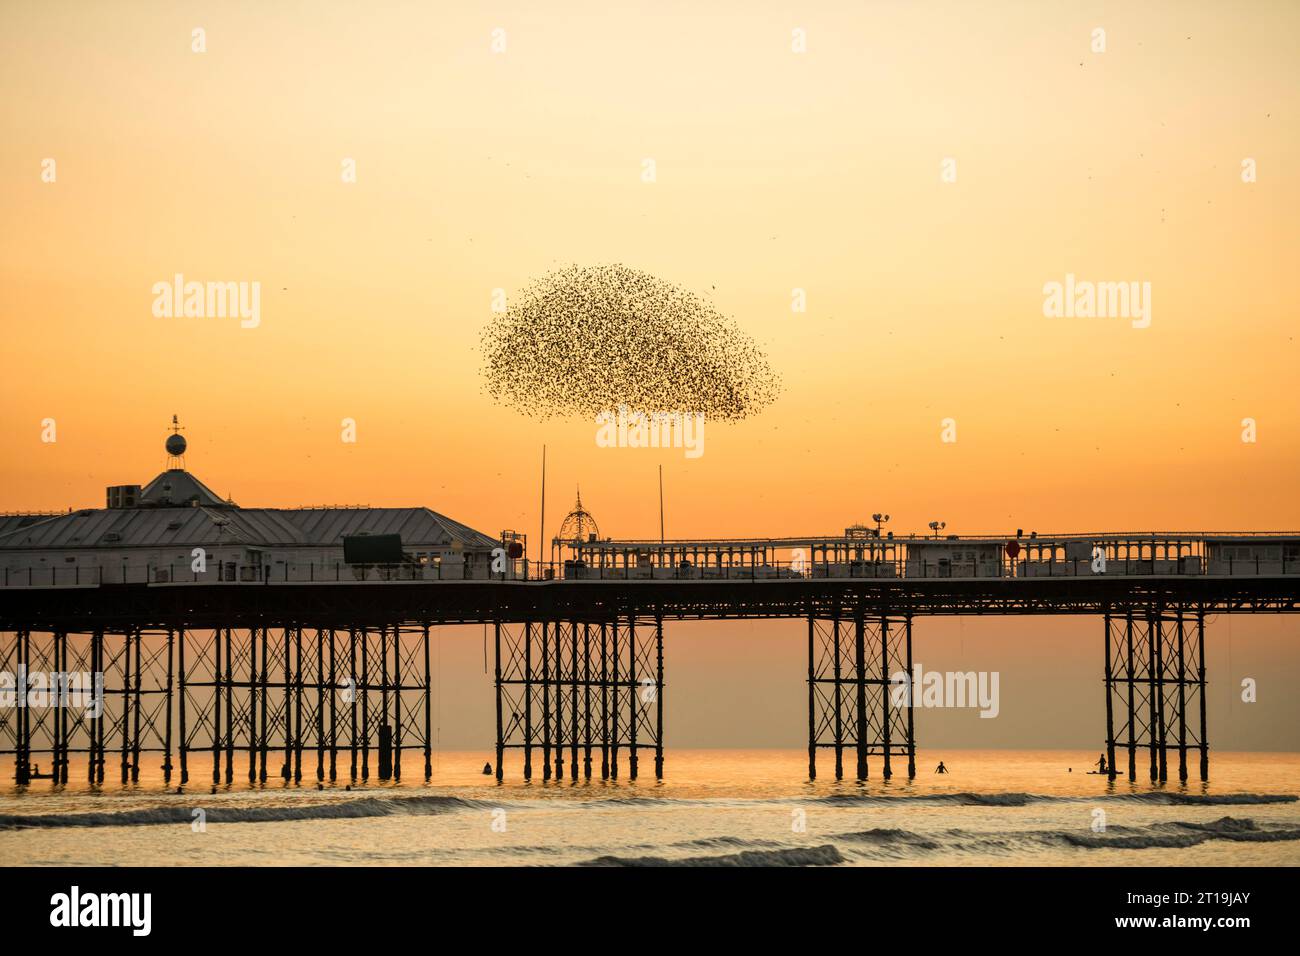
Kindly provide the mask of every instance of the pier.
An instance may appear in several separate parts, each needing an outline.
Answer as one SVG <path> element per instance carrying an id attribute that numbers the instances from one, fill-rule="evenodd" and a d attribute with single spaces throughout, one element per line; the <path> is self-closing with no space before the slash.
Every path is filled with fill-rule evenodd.
<path id="1" fill-rule="evenodd" d="M 496 779 L 590 780 L 666 773 L 664 634 L 674 620 L 789 619 L 791 639 L 806 645 L 808 776 L 815 780 L 829 755 L 835 778 L 915 775 L 919 729 L 910 694 L 896 695 L 930 616 L 1089 615 L 1098 622 L 1099 732 L 1111 776 L 1208 779 L 1206 618 L 1217 614 L 1290 614 L 1300 609 L 1300 532 L 1123 532 L 954 535 L 885 533 L 882 520 L 829 536 L 644 541 L 604 538 L 579 502 L 535 559 L 522 533 L 483 534 L 426 508 L 246 509 L 218 496 L 182 467 L 185 444 L 176 425 L 166 443 L 170 467 L 146 486 L 110 486 L 105 509 L 0 516 L 0 756 L 12 757 L 18 784 L 31 784 L 34 764 L 47 762 L 53 786 L 68 783 L 72 757 L 84 758 L 88 783 L 137 782 L 143 760 L 158 760 L 167 784 L 209 777 L 212 784 L 389 780 L 432 775 L 430 627 L 475 623 L 492 629 Z M 81 675 L 90 675 L 97 703 L 87 707 Z"/>
<path id="2" fill-rule="evenodd" d="M 287 565 L 280 579 L 219 578 L 70 585 L 12 584 L 0 590 L 0 673 L 103 673 L 104 708 L 100 715 L 60 705 L 0 708 L 0 753 L 14 756 L 20 783 L 30 765 L 43 757 L 65 783 L 71 754 L 86 756 L 92 781 L 101 783 L 112 764 L 123 783 L 137 779 L 143 754 L 160 760 L 167 780 L 189 781 L 196 758 L 204 755 L 213 782 L 400 778 L 404 769 L 431 776 L 428 628 L 451 623 L 491 626 L 497 710 L 495 773 L 559 779 L 637 777 L 648 753 L 656 775 L 664 774 L 664 622 L 745 618 L 792 618 L 791 639 L 807 642 L 809 776 L 816 777 L 818 753 L 833 753 L 835 776 L 916 773 L 916 722 L 912 708 L 889 705 L 892 674 L 909 673 L 921 620 L 934 615 L 1088 615 L 1098 618 L 1100 674 L 1106 688 L 1104 745 L 1112 773 L 1187 778 L 1190 765 L 1208 777 L 1204 655 L 1207 614 L 1295 613 L 1300 607 L 1300 563 L 1256 571 L 1250 560 L 1217 575 L 1185 562 L 1182 572 L 1156 566 L 1103 574 L 1050 573 L 936 577 L 883 574 L 871 563 L 833 574 L 830 565 L 765 565 L 739 560 L 722 575 L 705 576 L 699 564 L 678 576 L 557 563 L 448 580 L 403 566 L 366 568 L 363 580 Z M 735 544 L 694 541 L 672 545 L 693 554 L 739 554 Z M 1178 546 L 1203 547 L 1207 537 L 1181 533 Z M 819 555 L 846 543 L 822 540 Z"/>

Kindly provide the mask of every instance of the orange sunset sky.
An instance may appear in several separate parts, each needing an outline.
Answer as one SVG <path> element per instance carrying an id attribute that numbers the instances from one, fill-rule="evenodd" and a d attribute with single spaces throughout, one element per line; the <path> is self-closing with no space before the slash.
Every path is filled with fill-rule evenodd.
<path id="1" fill-rule="evenodd" d="M 1294 56 L 1300 9 L 1295 3 L 561 3 L 26 3 L 0 3 L 0 323 L 0 510 L 101 506 L 106 484 L 146 482 L 166 465 L 161 443 L 173 412 L 187 428 L 189 470 L 243 505 L 427 505 L 490 534 L 516 527 L 536 542 L 541 445 L 548 445 L 548 535 L 571 503 L 575 484 L 607 536 L 658 536 L 656 466 L 664 465 L 668 537 L 834 533 L 883 509 L 903 534 L 943 519 L 949 532 L 1300 528 L 1300 392 L 1296 384 L 1300 184 L 1300 90 Z M 705 454 L 596 447 L 591 420 L 531 421 L 485 397 L 477 345 L 497 288 L 512 292 L 559 266 L 619 262 L 699 293 L 760 343 L 784 383 L 780 399 L 751 421 L 707 424 Z M 786 624 L 712 625 L 716 641 L 674 642 L 670 676 L 690 700 L 670 706 L 670 744 L 799 744 L 801 653 Z M 1001 667 L 1032 698 L 1038 677 L 1069 669 L 1080 713 L 1035 720 L 1013 705 L 994 740 L 979 720 L 952 723 L 951 743 L 995 746 L 1099 739 L 1101 622 L 932 622 L 928 666 Z M 1043 285 L 1070 274 L 1089 280 L 1150 282 L 1153 321 L 1043 317 Z M 152 315 L 154 282 L 186 279 L 261 282 L 261 324 Z M 1234 619 L 1236 658 L 1214 646 L 1224 696 L 1247 666 L 1300 678 L 1291 622 Z M 1300 707 L 1261 694 L 1258 716 L 1227 725 L 1227 703 L 1212 710 L 1223 744 L 1294 749 Z M 464 690 L 462 745 L 490 736 L 486 685 Z M 780 700 L 753 725 L 717 717 L 747 693 Z M 474 672 L 478 637 L 447 663 Z M 706 702 L 706 684 L 722 680 L 730 697 Z M 737 672 L 728 649 L 758 647 Z M 342 419 L 357 421 L 356 444 L 341 441 Z M 957 442 L 941 442 L 942 419 L 956 420 Z M 807 312 L 791 311 L 792 289 L 806 291 Z M 1240 440 L 1246 417 L 1258 423 L 1255 444 Z M 46 418 L 57 422 L 57 442 L 41 442 Z M 356 160 L 356 183 L 342 181 L 343 160 Z M 1105 29 L 1106 52 L 1091 51 L 1095 28 Z M 1244 159 L 1254 159 L 1257 182 L 1242 182 Z M 194 29 L 205 30 L 206 52 L 192 52 Z"/>

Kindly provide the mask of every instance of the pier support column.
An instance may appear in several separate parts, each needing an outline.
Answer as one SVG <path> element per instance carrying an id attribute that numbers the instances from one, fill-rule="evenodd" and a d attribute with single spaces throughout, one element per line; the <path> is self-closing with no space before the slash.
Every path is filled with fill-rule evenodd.
<path id="1" fill-rule="evenodd" d="M 564 757 L 564 746 L 566 738 L 566 723 L 564 661 L 565 642 L 562 621 L 556 620 L 551 623 L 553 656 L 551 676 L 553 682 L 551 698 L 553 731 L 554 777 L 558 781 L 563 780 L 565 776 Z"/>
<path id="2" fill-rule="evenodd" d="M 498 620 L 494 625 L 494 666 L 496 730 L 495 765 L 495 775 L 498 782 L 502 781 L 504 776 L 504 755 L 505 743 L 503 717 L 503 685 L 501 655 L 501 624 Z"/>
<path id="3" fill-rule="evenodd" d="M 664 688 L 663 635 L 662 616 L 657 614 L 655 620 L 656 681 L 655 686 L 656 722 L 655 743 L 655 767 L 656 779 L 662 779 L 664 766 L 663 694 Z"/>
<path id="4" fill-rule="evenodd" d="M 83 753 L 87 756 L 87 781 L 93 785 L 102 781 L 104 740 L 123 755 L 124 782 L 130 782 L 132 765 L 137 766 L 141 750 L 164 752 L 164 700 L 151 701 L 146 712 L 136 706 L 143 696 L 155 692 L 166 695 L 166 642 L 163 633 L 146 648 L 135 630 L 126 631 L 106 650 L 101 634 L 22 630 L 0 632 L 0 673 L 11 675 L 10 704 L 0 708 L 0 756 L 13 757 L 13 780 L 22 787 L 35 782 L 37 771 L 55 787 L 68 783 L 72 754 Z M 128 672 L 125 655 L 129 653 L 142 662 Z M 107 670 L 110 678 L 106 683 L 100 678 Z"/>
<path id="5" fill-rule="evenodd" d="M 325 779 L 325 754 L 326 748 L 325 713 L 326 708 L 325 697 L 325 632 L 316 629 L 316 655 L 315 688 L 316 692 L 315 711 L 315 725 L 317 750 L 316 775 L 318 783 Z M 332 642 L 332 631 L 329 632 Z"/>
<path id="6" fill-rule="evenodd" d="M 1108 609 L 1104 616 L 1104 655 L 1105 667 L 1104 686 L 1106 717 L 1106 733 L 1105 740 L 1108 779 L 1114 780 L 1117 774 L 1115 762 L 1114 710 L 1113 705 L 1116 677 L 1115 673 L 1112 635 L 1113 626 L 1111 613 Z"/>
<path id="7" fill-rule="evenodd" d="M 570 712 L 570 740 L 571 750 L 570 779 L 577 782 L 579 773 L 579 748 L 581 733 L 581 727 L 579 715 L 580 705 L 580 695 L 581 661 L 579 641 L 579 625 L 575 620 L 569 623 L 569 635 L 571 643 L 570 652 L 571 669 L 570 674 L 571 682 L 569 694 Z"/>
<path id="8" fill-rule="evenodd" d="M 293 743 L 293 780 L 295 784 L 300 783 L 302 778 L 303 726 L 303 661 L 302 628 L 297 626 L 294 630 L 294 674 L 292 679 L 294 720 L 292 725 Z M 383 635 L 381 631 L 381 655 L 383 646 Z M 289 722 L 286 718 L 287 727 Z"/>
<path id="9" fill-rule="evenodd" d="M 610 687 L 609 683 L 608 654 L 609 626 L 607 622 L 602 622 L 600 626 L 600 654 L 601 658 L 600 671 L 601 705 L 600 725 L 601 757 L 601 778 L 606 781 L 610 775 L 610 744 L 611 740 L 610 729 L 609 697 Z"/>
<path id="10" fill-rule="evenodd" d="M 382 781 L 393 779 L 394 771 L 393 757 L 394 727 L 390 720 L 390 696 L 388 636 L 389 632 L 388 627 L 381 627 L 378 634 L 379 640 L 378 660 L 380 677 L 379 739 L 377 776 Z M 394 645 L 396 642 L 396 629 L 394 628 Z"/>
<path id="11" fill-rule="evenodd" d="M 1184 680 L 1186 655 L 1183 613 L 1180 608 L 1177 614 L 1176 627 L 1177 653 L 1177 671 L 1179 675 L 1176 691 L 1176 708 L 1178 741 L 1179 773 L 1180 781 L 1187 781 L 1186 685 Z"/>
<path id="12" fill-rule="evenodd" d="M 247 639 L 248 676 L 248 736 L 247 740 L 248 780 L 251 785 L 257 783 L 257 759 L 259 735 L 258 726 L 259 699 L 260 695 L 258 663 L 258 629 L 253 628 L 248 630 Z"/>
<path id="13" fill-rule="evenodd" d="M 513 749 L 523 750 L 524 779 L 532 779 L 532 752 L 540 739 L 543 780 L 564 780 L 567 771 L 571 781 L 593 779 L 598 748 L 601 779 L 618 779 L 619 750 L 627 751 L 629 778 L 637 778 L 641 750 L 653 749 L 656 778 L 664 773 L 663 716 L 664 667 L 662 618 L 639 618 L 499 623 L 494 644 L 497 650 L 494 675 L 497 709 L 497 775 L 504 780 L 506 755 Z"/>
<path id="14" fill-rule="evenodd" d="M 1176 747 L 1178 757 L 1178 775 L 1180 782 L 1188 779 L 1187 754 L 1189 749 L 1200 749 L 1202 757 L 1202 780 L 1209 775 L 1205 723 L 1205 682 L 1203 624 L 1203 613 L 1196 609 L 1196 635 L 1188 635 L 1192 611 L 1182 605 L 1172 609 L 1161 609 L 1152 629 L 1157 641 L 1157 687 L 1159 767 L 1159 780 L 1167 779 L 1167 753 L 1170 746 Z M 1189 723 L 1188 713 L 1191 706 L 1198 706 L 1201 717 L 1199 726 Z"/>
<path id="15" fill-rule="evenodd" d="M 107 636 L 102 629 L 95 633 L 95 673 L 104 675 L 101 689 L 102 707 L 93 727 L 95 736 L 93 747 L 95 758 L 92 762 L 92 782 L 96 784 L 104 784 L 107 760 L 106 737 L 105 729 L 110 723 L 108 716 L 109 701 Z"/>
<path id="16" fill-rule="evenodd" d="M 841 660 L 841 623 L 838 610 L 833 618 L 831 631 L 833 644 L 832 663 L 833 682 L 832 689 L 834 704 L 832 723 L 834 732 L 835 780 L 841 780 L 843 776 L 842 758 L 844 739 L 843 725 L 844 721 L 842 689 L 843 685 Z"/>
<path id="17" fill-rule="evenodd" d="M 1127 655 L 1126 661 L 1127 735 L 1128 777 L 1131 782 L 1136 779 L 1136 708 L 1135 704 L 1136 682 L 1136 670 L 1133 611 L 1129 608 L 1125 615 L 1124 631 Z"/>
<path id="18" fill-rule="evenodd" d="M 53 708 L 53 721 L 51 729 L 51 772 L 52 782 L 55 786 L 60 782 L 66 760 L 67 745 L 66 740 L 67 727 L 65 706 L 67 690 L 66 677 L 66 634 L 56 632 L 52 637 L 52 647 L 53 667 L 51 671 L 50 703 Z"/>
<path id="19" fill-rule="evenodd" d="M 225 782 L 228 786 L 233 782 L 234 768 L 234 746 L 237 730 L 235 723 L 235 706 L 234 651 L 232 645 L 232 630 L 226 627 L 225 632 L 225 702 L 226 706 L 225 723 L 226 728 L 225 745 Z"/>
<path id="20" fill-rule="evenodd" d="M 557 663 L 553 663 L 551 648 L 546 622 L 526 621 L 520 624 L 497 622 L 494 626 L 496 713 L 496 779 L 504 780 L 506 752 L 513 749 L 523 750 L 523 778 L 531 781 L 534 772 L 533 755 L 541 737 L 543 779 L 551 779 L 552 721 L 557 729 L 564 716 L 557 702 L 553 713 L 552 702 L 560 699 Z M 563 755 L 561 743 L 557 736 L 555 746 L 557 776 L 563 775 Z M 557 627 L 556 654 L 561 649 Z M 536 720 L 539 715 L 541 719 L 540 729 Z"/>
<path id="21" fill-rule="evenodd" d="M 916 778 L 916 754 L 914 728 L 913 695 L 910 684 L 914 672 L 913 667 L 912 640 L 912 616 L 909 612 L 905 617 L 905 656 L 907 688 L 904 704 L 906 713 L 906 741 L 908 761 L 908 776 L 910 780 Z"/>
<path id="22" fill-rule="evenodd" d="M 30 711 L 27 705 L 28 691 L 27 679 L 31 668 L 30 634 L 26 631 L 19 631 L 16 635 L 16 666 L 15 673 L 17 677 L 15 692 L 15 783 L 21 786 L 29 784 L 31 771 L 30 750 L 31 741 L 30 726 Z"/>
<path id="23" fill-rule="evenodd" d="M 1146 661 L 1148 678 L 1147 699 L 1149 715 L 1149 725 L 1147 732 L 1150 762 L 1150 777 L 1153 782 L 1164 782 L 1166 778 L 1164 754 L 1166 746 L 1165 731 L 1164 683 L 1165 675 L 1162 658 L 1163 643 L 1161 610 L 1157 607 L 1149 607 L 1146 612 Z"/>
<path id="24" fill-rule="evenodd" d="M 1190 638 L 1187 633 L 1188 611 L 1183 607 L 1170 608 L 1154 605 L 1142 609 L 1127 608 L 1120 619 L 1113 611 L 1105 615 L 1106 752 L 1110 777 L 1119 774 L 1115 763 L 1116 749 L 1123 743 L 1128 752 L 1128 779 L 1136 780 L 1137 750 L 1147 750 L 1150 781 L 1164 783 L 1168 778 L 1168 752 L 1171 742 L 1177 748 L 1179 780 L 1187 780 L 1187 750 L 1198 749 L 1201 753 L 1202 780 L 1208 778 L 1208 746 L 1206 742 L 1203 612 L 1196 611 L 1197 634 Z M 1188 710 L 1198 706 L 1201 717 L 1199 729 L 1189 724 Z M 1116 713 L 1122 722 L 1116 727 Z"/>
<path id="25" fill-rule="evenodd" d="M 369 775 L 370 690 L 379 691 L 380 778 L 400 779 L 402 750 L 424 749 L 426 775 L 431 775 L 431 724 L 427 632 L 397 625 L 360 633 L 362 680 L 342 680 L 338 671 L 356 663 L 358 632 L 351 634 L 349 661 L 338 662 L 335 631 L 286 626 L 273 638 L 267 628 L 214 627 L 199 630 L 176 624 L 166 629 L 127 628 L 116 633 L 71 634 L 61 631 L 0 633 L 0 671 L 42 674 L 49 705 L 0 710 L 0 754 L 14 758 L 16 780 L 27 783 L 38 764 L 55 785 L 66 783 L 72 754 L 87 755 L 86 780 L 92 785 L 102 784 L 110 751 L 123 785 L 140 783 L 142 763 L 159 753 L 163 781 L 170 786 L 178 768 L 181 787 L 190 784 L 190 757 L 211 754 L 211 786 L 233 785 L 236 760 L 247 754 L 249 783 L 266 779 L 268 754 L 273 749 L 283 753 L 282 779 L 300 783 L 304 750 L 316 750 L 316 781 L 324 783 L 327 751 L 330 779 L 336 779 L 338 745 L 363 748 L 362 775 Z M 352 721 L 336 701 L 339 692 L 351 707 Z M 89 686 L 62 676 L 90 674 Z M 361 720 L 357 719 L 356 690 L 361 692 Z"/>
<path id="26" fill-rule="evenodd" d="M 432 743 L 433 739 L 431 715 L 433 682 L 431 678 L 430 659 L 429 625 L 425 624 L 422 629 L 422 642 L 425 684 L 424 705 L 424 780 L 429 781 L 432 776 Z M 335 780 L 334 751 L 336 744 L 334 737 L 334 698 L 332 694 L 331 699 L 331 748 L 330 779 Z M 330 682 L 334 687 L 334 669 L 333 648 L 331 647 L 330 669 L 331 667 Z"/>
<path id="27" fill-rule="evenodd" d="M 592 755 L 593 749 L 591 691 L 591 653 L 590 624 L 585 621 L 582 625 L 583 692 L 583 771 L 585 780 L 590 780 L 592 776 Z"/>
<path id="28" fill-rule="evenodd" d="M 126 636 L 126 641 L 134 643 L 134 666 L 131 685 L 132 711 L 131 720 L 131 759 L 130 782 L 135 783 L 139 782 L 140 757 L 143 746 L 141 737 L 142 731 L 141 723 L 144 705 L 142 696 L 144 692 L 143 673 L 150 666 L 144 657 L 143 635 L 138 627 L 133 633 Z"/>
<path id="29" fill-rule="evenodd" d="M 618 758 L 621 740 L 620 727 L 623 727 L 620 704 L 620 650 L 619 639 L 620 629 L 616 619 L 608 624 L 611 643 L 610 655 L 611 673 L 611 681 L 609 689 L 610 699 L 610 727 L 611 779 L 618 779 Z"/>
<path id="30" fill-rule="evenodd" d="M 1200 779 L 1207 782 L 1209 767 L 1206 698 L 1205 648 L 1204 641 L 1204 611 L 1199 609 L 1196 613 L 1196 658 L 1194 672 L 1197 676 L 1196 696 L 1199 704 L 1199 731 L 1198 744 L 1200 752 Z"/>
<path id="31" fill-rule="evenodd" d="M 180 772 L 180 783 L 182 787 L 189 781 L 188 760 L 189 741 L 187 721 L 188 672 L 186 662 L 187 631 L 183 626 L 179 629 L 177 642 L 178 662 L 178 745 Z M 93 775 L 93 754 L 92 756 L 92 777 Z"/>
<path id="32" fill-rule="evenodd" d="M 880 623 L 880 662 L 881 688 L 879 696 L 880 701 L 881 752 L 883 759 L 883 775 L 886 780 L 892 778 L 892 762 L 891 728 L 894 722 L 891 695 L 892 686 L 891 673 L 891 646 L 890 623 L 889 618 L 883 618 Z M 859 737 L 862 737 L 861 729 L 866 727 L 864 722 L 860 727 Z M 862 778 L 866 779 L 866 769 L 864 765 Z"/>
<path id="33" fill-rule="evenodd" d="M 867 726 L 868 693 L 866 679 L 865 623 L 862 609 L 858 608 L 854 615 L 856 675 L 857 691 L 855 696 L 857 709 L 855 725 L 859 732 L 855 733 L 857 762 L 855 779 L 864 780 L 868 778 L 867 735 L 860 731 Z M 839 779 L 839 753 L 837 749 L 837 779 Z M 840 736 L 840 729 L 837 725 L 837 742 Z M 837 617 L 836 622 L 837 628 L 839 622 Z"/>
<path id="34" fill-rule="evenodd" d="M 635 781 L 638 776 L 638 727 L 640 723 L 639 706 L 639 684 L 637 679 L 638 663 L 635 617 L 629 617 L 627 626 L 628 648 L 628 713 L 629 741 L 628 745 L 629 763 L 629 779 Z"/>
<path id="35" fill-rule="evenodd" d="M 845 614 L 839 609 L 808 616 L 809 747 L 809 780 L 816 780 L 816 757 L 818 748 L 834 750 L 836 779 L 843 779 L 843 749 L 852 746 L 857 756 L 856 778 L 863 781 L 869 777 L 869 758 L 879 755 L 884 779 L 892 777 L 893 757 L 907 758 L 909 777 L 915 777 L 915 734 L 911 680 L 912 627 L 910 615 L 874 612 L 860 606 L 850 609 L 854 636 L 852 666 L 845 668 Z M 905 674 L 903 686 L 895 691 L 895 674 Z"/>
<path id="36" fill-rule="evenodd" d="M 118 730 L 121 746 L 120 771 L 122 784 L 129 783 L 131 766 L 131 734 L 133 703 L 138 704 L 138 696 L 132 694 L 132 678 L 131 671 L 132 649 L 131 632 L 122 635 L 121 652 L 121 712 Z"/>
<path id="37" fill-rule="evenodd" d="M 1131 607 L 1125 609 L 1121 618 L 1109 613 L 1105 617 L 1108 647 L 1106 680 L 1108 691 L 1108 710 L 1112 715 L 1117 708 L 1122 716 L 1122 723 L 1117 732 L 1113 726 L 1109 729 L 1107 747 L 1110 776 L 1118 775 L 1112 752 L 1122 739 L 1127 755 L 1128 780 L 1136 780 L 1136 756 L 1145 729 L 1139 723 L 1140 708 L 1139 653 L 1144 643 L 1141 634 L 1135 632 L 1141 630 L 1141 620 L 1135 620 L 1134 611 Z"/>
<path id="38" fill-rule="evenodd" d="M 815 677 L 815 625 L 813 616 L 810 611 L 807 622 L 808 682 L 808 773 L 810 782 L 816 780 L 817 716 Z"/>
<path id="39" fill-rule="evenodd" d="M 212 633 L 212 645 L 214 661 L 209 687 L 211 691 L 211 721 L 212 783 L 214 787 L 219 784 L 221 761 L 222 691 L 224 684 L 221 674 L 222 666 L 222 634 L 220 628 Z"/>
<path id="40" fill-rule="evenodd" d="M 360 691 L 361 699 L 361 733 L 360 737 L 361 759 L 361 780 L 366 783 L 369 778 L 370 730 L 370 713 L 369 702 L 371 643 L 369 630 L 362 628 L 360 636 L 361 640 L 362 666 Z"/>
<path id="41" fill-rule="evenodd" d="M 524 680 L 525 684 L 524 701 L 524 766 L 523 773 L 525 781 L 531 781 L 532 775 L 533 729 L 532 724 L 533 668 L 534 625 L 530 622 L 524 622 Z"/>
<path id="42" fill-rule="evenodd" d="M 538 625 L 540 636 L 540 653 L 542 669 L 541 680 L 541 701 L 543 728 L 543 779 L 548 782 L 552 776 L 551 754 L 552 744 L 551 687 L 550 675 L 552 659 L 550 647 L 548 622 L 542 620 Z"/>
<path id="43" fill-rule="evenodd" d="M 269 685 L 270 644 L 269 628 L 264 626 L 261 630 L 260 641 L 261 657 L 256 689 L 260 705 L 260 725 L 257 730 L 258 744 L 258 783 L 265 783 L 268 777 L 269 725 L 270 727 Z"/>
<path id="44" fill-rule="evenodd" d="M 358 778 L 358 746 L 360 739 L 358 732 L 358 715 L 357 646 L 358 632 L 354 628 L 349 630 L 349 673 L 346 698 L 350 706 L 349 721 L 350 781 L 356 782 Z"/>

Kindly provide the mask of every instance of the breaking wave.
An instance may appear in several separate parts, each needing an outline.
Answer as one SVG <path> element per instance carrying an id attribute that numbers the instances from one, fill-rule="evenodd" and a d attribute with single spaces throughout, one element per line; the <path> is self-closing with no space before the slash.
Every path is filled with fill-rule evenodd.
<path id="1" fill-rule="evenodd" d="M 1239 805 L 1254 805 L 1295 802 L 1300 798 L 1295 795 L 1275 794 L 1235 794 L 1213 795 L 1188 794 L 1174 792 L 1164 793 L 1154 792 L 1134 795 L 1123 798 L 1135 801 L 1169 805 L 1190 805 L 1199 806 L 1222 805 L 1226 806 Z"/>
<path id="2" fill-rule="evenodd" d="M 669 858 L 658 856 L 626 857 L 607 855 L 577 864 L 581 866 L 625 867 L 760 867 L 825 866 L 836 865 L 847 861 L 835 846 L 827 844 L 822 846 L 763 850 L 747 850 L 730 854 L 676 858 Z"/>
<path id="3" fill-rule="evenodd" d="M 1186 848 L 1212 840 L 1223 840 L 1239 842 L 1272 842 L 1300 840 L 1300 829 L 1289 828 L 1261 829 L 1254 820 L 1225 817 L 1208 823 L 1178 822 L 1156 824 L 1133 833 L 1099 834 L 1064 831 L 1055 835 L 1069 845 L 1089 849 L 1119 849 Z"/>
<path id="4" fill-rule="evenodd" d="M 1216 840 L 1265 843 L 1300 840 L 1300 829 L 1288 826 L 1262 828 L 1255 820 L 1224 817 L 1207 823 L 1180 821 L 1159 823 L 1140 827 L 1114 826 L 1100 833 L 1082 829 L 1055 829 L 996 832 L 978 832 L 956 829 L 927 834 L 895 829 L 880 829 L 840 834 L 833 839 L 859 847 L 857 855 L 897 857 L 900 852 L 946 850 L 962 853 L 1015 852 L 1036 847 L 1064 846 L 1082 850 L 1105 849 L 1131 850 L 1168 848 L 1181 849 Z"/>
<path id="5" fill-rule="evenodd" d="M 289 821 L 374 818 L 404 814 L 410 815 L 451 813 L 459 810 L 488 808 L 490 804 L 449 796 L 420 796 L 405 798 L 364 798 L 335 803 L 269 807 L 203 807 L 207 823 L 261 823 Z M 150 807 L 123 811 L 32 815 L 0 814 L 0 830 L 39 828 L 104 827 L 147 825 L 190 824 L 193 819 L 193 806 Z"/>
<path id="6" fill-rule="evenodd" d="M 921 849 L 937 849 L 942 845 L 933 839 L 910 831 L 898 829 L 877 828 L 870 830 L 840 834 L 838 839 L 885 846 L 890 845 L 898 845 L 915 847 Z"/>

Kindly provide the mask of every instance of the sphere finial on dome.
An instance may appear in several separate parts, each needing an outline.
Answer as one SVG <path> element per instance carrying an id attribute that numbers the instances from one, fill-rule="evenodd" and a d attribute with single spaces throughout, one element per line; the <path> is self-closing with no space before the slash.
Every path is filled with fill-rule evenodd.
<path id="1" fill-rule="evenodd" d="M 187 447 L 187 440 L 180 434 L 181 428 L 178 420 L 178 416 L 174 414 L 172 418 L 172 432 L 165 441 L 165 446 L 169 459 L 168 463 L 169 467 L 184 467 L 183 456 Z"/>

